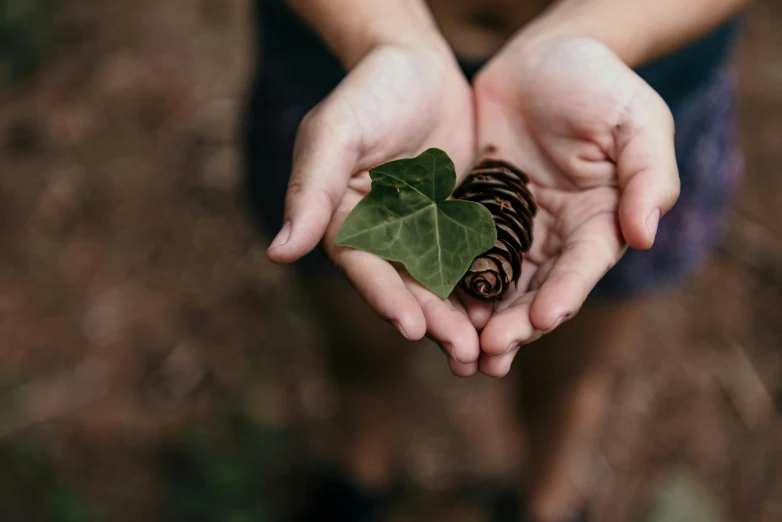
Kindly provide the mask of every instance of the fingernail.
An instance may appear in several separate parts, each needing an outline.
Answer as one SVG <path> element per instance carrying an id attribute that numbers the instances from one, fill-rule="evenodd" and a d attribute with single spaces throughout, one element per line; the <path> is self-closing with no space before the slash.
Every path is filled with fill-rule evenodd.
<path id="1" fill-rule="evenodd" d="M 408 340 L 412 340 L 410 338 L 405 331 L 401 323 L 396 321 L 394 321 L 394 325 L 397 330 Z"/>
<path id="2" fill-rule="evenodd" d="M 291 229 L 291 225 L 290 221 L 285 221 L 280 231 L 269 246 L 269 249 L 272 249 L 281 246 L 285 244 L 289 241 L 290 237 Z"/>
<path id="3" fill-rule="evenodd" d="M 439 342 L 438 345 L 443 353 L 449 358 L 454 360 L 460 364 L 469 364 L 469 362 L 462 361 L 458 359 L 455 355 L 455 349 L 453 344 L 446 342 Z"/>
<path id="4" fill-rule="evenodd" d="M 653 239 L 656 234 L 661 213 L 659 209 L 655 209 L 648 217 L 646 221 L 646 225 Z"/>
<path id="5" fill-rule="evenodd" d="M 544 332 L 547 334 L 553 331 L 559 327 L 563 322 L 571 317 L 571 314 L 565 314 L 557 319 L 551 327 L 547 330 Z"/>

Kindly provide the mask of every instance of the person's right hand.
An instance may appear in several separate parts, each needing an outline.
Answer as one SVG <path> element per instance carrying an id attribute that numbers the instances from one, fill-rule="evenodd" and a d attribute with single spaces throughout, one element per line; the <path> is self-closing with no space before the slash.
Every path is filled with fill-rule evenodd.
<path id="1" fill-rule="evenodd" d="M 465 376 L 475 373 L 479 354 L 478 336 L 461 304 L 454 299 L 443 301 L 416 282 L 402 269 L 382 259 L 358 250 L 334 247 L 334 240 L 346 216 L 370 189 L 369 168 L 391 160 L 416 156 L 431 146 L 445 150 L 454 161 L 458 173 L 464 172 L 475 154 L 473 92 L 450 52 L 399 46 L 380 46 L 369 52 L 352 70 L 337 88 L 305 117 L 299 128 L 294 153 L 293 169 L 286 198 L 285 224 L 267 251 L 269 259 L 277 263 L 290 263 L 304 256 L 321 242 L 326 253 L 347 276 L 364 299 L 379 315 L 392 323 L 407 339 L 416 340 L 426 335 L 439 344 L 449 355 L 451 369 L 455 374 Z"/>

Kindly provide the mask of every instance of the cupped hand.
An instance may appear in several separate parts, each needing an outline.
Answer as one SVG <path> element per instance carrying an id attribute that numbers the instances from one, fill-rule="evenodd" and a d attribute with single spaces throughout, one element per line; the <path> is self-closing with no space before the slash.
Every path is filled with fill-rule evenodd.
<path id="1" fill-rule="evenodd" d="M 475 80 L 478 144 L 496 146 L 500 157 L 516 164 L 529 175 L 531 188 L 540 209 L 534 223 L 534 242 L 523 265 L 521 280 L 497 303 L 490 305 L 463 298 L 470 317 L 480 335 L 479 370 L 489 376 L 504 376 L 508 371 L 519 347 L 540 337 L 576 314 L 597 282 L 617 263 L 628 246 L 644 250 L 652 247 L 660 217 L 670 210 L 679 195 L 679 179 L 674 150 L 674 126 L 670 110 L 658 94 L 604 45 L 593 39 L 560 37 L 525 41 L 523 33 L 488 63 Z"/>
<path id="2" fill-rule="evenodd" d="M 352 282 L 359 293 L 379 315 L 392 323 L 407 339 L 416 340 L 428 335 L 448 353 L 452 371 L 458 375 L 475 374 L 479 352 L 477 332 L 457 299 L 443 301 L 416 282 L 399 267 L 363 251 L 334 247 L 334 240 L 344 219 L 370 188 L 369 168 L 394 159 L 416 156 L 429 147 L 440 147 L 452 157 L 459 173 L 467 167 L 475 151 L 474 110 L 472 92 L 452 55 L 413 47 L 380 46 L 369 52 L 351 71 L 337 88 L 305 117 L 299 128 L 295 147 L 293 169 L 286 198 L 285 224 L 267 252 L 273 262 L 290 263 L 310 252 L 320 243 L 327 254 Z"/>

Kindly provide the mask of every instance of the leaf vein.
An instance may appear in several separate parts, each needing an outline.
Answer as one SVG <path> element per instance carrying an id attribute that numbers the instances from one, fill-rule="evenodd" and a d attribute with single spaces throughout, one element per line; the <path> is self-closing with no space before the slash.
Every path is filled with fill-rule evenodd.
<path id="1" fill-rule="evenodd" d="M 342 238 L 341 243 L 346 241 L 379 229 L 385 227 L 407 220 L 429 209 L 433 206 L 437 206 L 433 203 L 428 205 L 405 216 L 402 216 L 395 220 L 390 222 L 384 222 L 372 227 L 365 228 L 354 234 Z M 399 237 L 399 232 L 396 236 Z"/>

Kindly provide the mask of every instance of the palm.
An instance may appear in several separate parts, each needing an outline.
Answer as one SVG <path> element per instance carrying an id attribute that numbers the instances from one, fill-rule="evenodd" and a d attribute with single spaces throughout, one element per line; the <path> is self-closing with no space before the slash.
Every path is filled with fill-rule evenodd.
<path id="1" fill-rule="evenodd" d="M 531 180 L 539 209 L 535 222 L 534 237 L 535 243 L 526 257 L 521 280 L 506 294 L 496 310 L 502 310 L 524 298 L 528 294 L 537 290 L 546 279 L 552 269 L 565 253 L 581 245 L 599 246 L 601 250 L 595 252 L 603 261 L 606 270 L 618 259 L 622 249 L 622 242 L 618 225 L 615 216 L 618 199 L 618 190 L 613 187 L 603 187 L 576 191 L 545 187 Z M 580 285 L 588 279 L 581 268 L 595 260 L 573 258 L 571 266 L 559 276 L 569 276 L 568 285 Z"/>
<path id="2" fill-rule="evenodd" d="M 537 49 L 533 59 L 514 64 L 521 81 L 515 82 L 506 59 L 502 54 L 484 69 L 476 85 L 479 142 L 496 145 L 500 154 L 526 171 L 540 210 L 534 222 L 534 243 L 524 262 L 520 283 L 492 308 L 474 302 L 469 305 L 470 316 L 481 333 L 481 370 L 490 374 L 505 374 L 519 345 L 535 339 L 576 313 L 596 283 L 622 256 L 626 241 L 641 248 L 649 247 L 654 233 L 638 227 L 635 214 L 640 188 L 631 186 L 633 177 L 644 168 L 634 149 L 649 145 L 637 144 L 633 124 L 634 112 L 668 111 L 655 92 L 598 42 L 564 40 Z M 634 194 L 629 203 L 621 202 L 627 189 Z M 672 145 L 659 150 L 672 153 Z"/>
<path id="3" fill-rule="evenodd" d="M 334 247 L 334 240 L 345 218 L 371 187 L 368 168 L 395 159 L 414 156 L 431 147 L 443 148 L 453 159 L 459 171 L 465 169 L 476 149 L 472 90 L 454 62 L 429 56 L 412 50 L 383 47 L 371 52 L 324 101 L 310 113 L 300 129 L 296 146 L 293 177 L 288 197 L 306 189 L 311 194 L 306 204 L 301 203 L 299 230 L 308 235 L 302 246 L 286 247 L 297 254 L 320 239 L 327 254 L 345 273 L 359 292 L 378 314 L 393 323 L 408 339 L 418 339 L 426 334 L 441 345 L 453 356 L 474 366 L 479 353 L 478 335 L 457 298 L 444 302 L 416 282 L 398 266 L 359 250 Z M 467 373 L 462 365 L 451 359 L 451 366 L 457 374 Z M 277 249 L 275 258 L 283 260 L 294 258 Z"/>
<path id="4" fill-rule="evenodd" d="M 354 136 L 357 143 L 349 147 L 349 152 L 355 154 L 347 186 L 342 195 L 336 211 L 331 220 L 325 243 L 327 249 L 346 215 L 371 188 L 371 181 L 367 172 L 370 167 L 398 158 L 414 156 L 432 145 L 447 150 L 458 166 L 464 166 L 469 162 L 475 142 L 474 127 L 468 115 L 473 112 L 470 86 L 453 70 L 455 78 L 449 82 L 442 82 L 442 73 L 426 69 L 428 64 L 415 55 L 394 49 L 381 49 L 366 58 L 324 103 L 333 114 L 332 119 L 339 117 L 342 125 L 351 127 L 341 133 Z"/>

